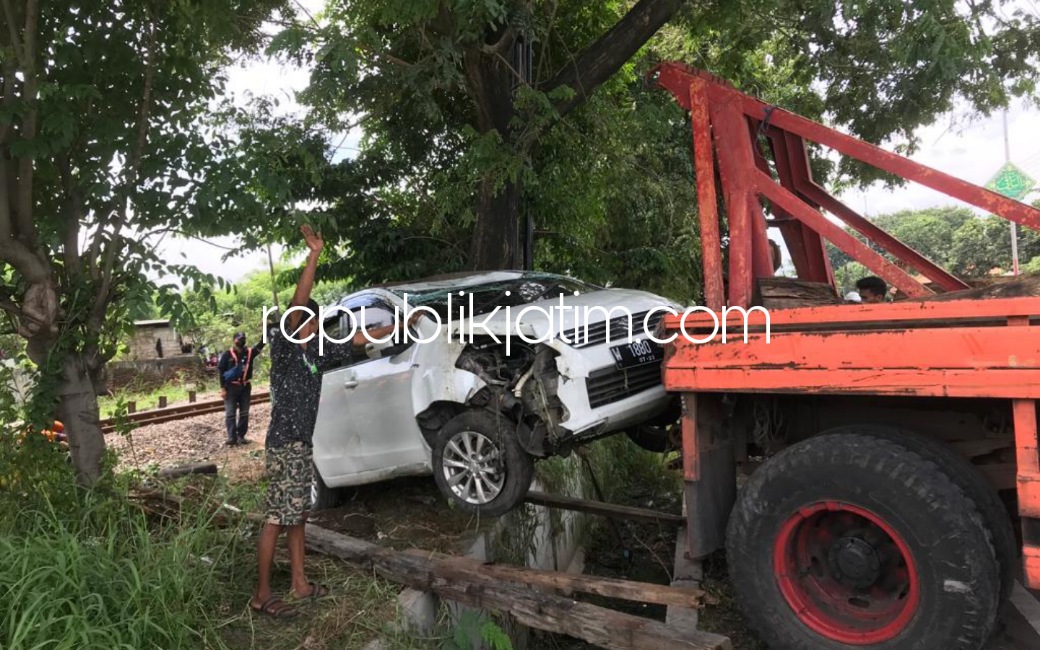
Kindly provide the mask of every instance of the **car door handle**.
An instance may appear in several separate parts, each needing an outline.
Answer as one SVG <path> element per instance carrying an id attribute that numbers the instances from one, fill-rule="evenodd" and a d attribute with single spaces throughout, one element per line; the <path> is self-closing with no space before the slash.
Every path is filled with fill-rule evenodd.
<path id="1" fill-rule="evenodd" d="M 344 388 L 350 389 L 356 387 L 359 383 L 356 378 L 348 378 L 344 383 Z"/>

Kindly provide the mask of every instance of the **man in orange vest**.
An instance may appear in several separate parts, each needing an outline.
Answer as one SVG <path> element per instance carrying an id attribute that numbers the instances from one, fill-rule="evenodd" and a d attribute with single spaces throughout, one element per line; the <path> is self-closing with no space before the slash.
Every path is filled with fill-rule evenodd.
<path id="1" fill-rule="evenodd" d="M 251 383 L 254 361 L 264 346 L 263 341 L 251 348 L 246 347 L 246 333 L 239 332 L 234 335 L 234 345 L 227 351 L 223 353 L 217 364 L 221 393 L 225 406 L 225 417 L 227 433 L 227 445 L 231 446 L 248 443 L 246 438 L 251 394 Z"/>

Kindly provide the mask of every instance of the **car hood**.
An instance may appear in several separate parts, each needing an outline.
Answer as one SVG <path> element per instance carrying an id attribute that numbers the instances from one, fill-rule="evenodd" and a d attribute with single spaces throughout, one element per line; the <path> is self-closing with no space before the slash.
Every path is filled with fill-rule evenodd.
<path id="1" fill-rule="evenodd" d="M 678 311 L 683 309 L 678 303 L 652 293 L 627 289 L 605 289 L 572 296 L 563 296 L 508 308 L 504 307 L 465 321 L 465 331 L 476 335 L 491 334 L 498 336 L 522 334 L 528 338 L 546 341 L 556 337 L 562 331 L 572 331 L 576 326 L 580 328 L 610 319 L 633 317 L 633 328 L 641 336 L 645 312 L 657 308 L 670 307 Z M 453 333 L 458 332 L 459 324 L 453 321 L 450 328 Z"/>

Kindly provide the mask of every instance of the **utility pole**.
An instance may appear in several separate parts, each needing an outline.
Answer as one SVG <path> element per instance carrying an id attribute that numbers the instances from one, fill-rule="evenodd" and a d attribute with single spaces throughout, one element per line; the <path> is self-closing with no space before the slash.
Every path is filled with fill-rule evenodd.
<path id="1" fill-rule="evenodd" d="M 1014 276 L 1019 276 L 1019 267 L 1018 244 L 1017 238 L 1018 234 L 1017 225 L 1016 221 L 1011 221 L 1011 240 L 1012 262 L 1012 272 Z M 1004 142 L 1005 150 L 1005 164 L 1010 164 L 1010 151 L 1008 121 L 1008 116 L 1006 108 L 1002 113 L 1003 119 Z"/>
<path id="2" fill-rule="evenodd" d="M 271 279 L 274 304 L 276 310 L 280 315 L 280 308 L 278 298 L 276 277 L 271 246 L 270 242 L 267 243 L 267 250 Z"/>
<path id="3" fill-rule="evenodd" d="M 516 92 L 522 84 L 530 86 L 532 82 L 533 47 L 524 34 L 516 39 L 514 47 L 514 68 L 519 78 L 514 81 L 514 98 Z M 522 197 L 522 190 L 518 188 L 518 200 L 521 206 L 523 223 L 521 227 L 523 247 L 522 256 L 522 266 L 524 270 L 533 270 L 533 244 L 535 227 L 534 220 L 529 207 Z"/>

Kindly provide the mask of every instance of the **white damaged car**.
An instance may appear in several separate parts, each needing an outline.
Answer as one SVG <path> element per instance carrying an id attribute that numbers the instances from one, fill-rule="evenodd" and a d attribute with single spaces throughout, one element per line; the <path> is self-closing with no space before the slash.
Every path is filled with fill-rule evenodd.
<path id="1" fill-rule="evenodd" d="M 338 500 L 338 489 L 408 475 L 433 474 L 442 493 L 458 507 L 487 516 L 498 516 L 520 504 L 530 487 L 535 459 L 568 454 L 574 447 L 600 437 L 644 425 L 673 423 L 677 416 L 676 403 L 661 384 L 661 348 L 649 339 L 668 307 L 680 312 L 682 307 L 662 297 L 640 291 L 597 287 L 559 275 L 514 271 L 469 274 L 370 288 L 345 297 L 322 325 L 328 338 L 346 338 L 354 322 L 365 329 L 395 323 L 395 310 L 421 306 L 429 309 L 410 331 L 410 339 L 368 345 L 367 357 L 325 372 L 314 439 L 315 482 L 312 496 L 316 508 L 332 507 Z"/>

